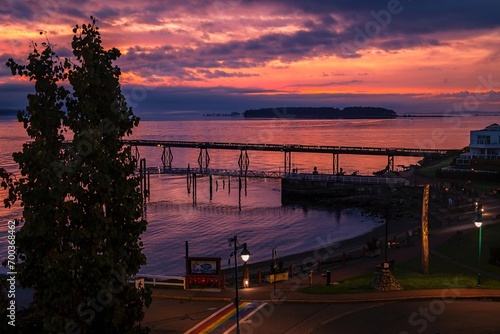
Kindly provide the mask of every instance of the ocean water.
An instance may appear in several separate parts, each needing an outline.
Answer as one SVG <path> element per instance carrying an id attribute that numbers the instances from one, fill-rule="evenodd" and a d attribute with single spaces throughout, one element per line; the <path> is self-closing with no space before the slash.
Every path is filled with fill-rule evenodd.
<path id="1" fill-rule="evenodd" d="M 185 176 L 151 176 L 151 198 L 146 204 L 146 216 L 148 228 L 143 237 L 148 264 L 141 269 L 142 273 L 166 275 L 184 275 L 185 241 L 189 243 L 189 256 L 221 256 L 224 268 L 231 251 L 227 238 L 237 235 L 240 242 L 246 242 L 252 255 L 250 263 L 271 258 L 272 247 L 277 247 L 279 257 L 317 248 L 329 242 L 341 241 L 367 233 L 380 225 L 381 219 L 354 208 L 332 209 L 281 205 L 280 180 L 266 179 L 248 179 L 246 186 L 239 190 L 237 178 L 215 177 L 213 194 L 210 199 L 208 177 L 198 177 L 196 203 L 193 203 L 192 192 L 188 193 Z M 193 120 L 172 120 L 142 121 L 131 138 L 187 141 L 349 146 L 459 149 L 469 145 L 469 130 L 476 130 L 498 121 L 495 117 L 474 117 L 469 117 L 396 119 L 382 120 L 259 120 L 204 118 Z M 21 124 L 14 120 L 0 120 L 0 166 L 16 173 L 17 168 L 11 157 L 12 153 L 20 150 L 27 137 Z M 368 174 L 386 167 L 387 157 L 340 155 L 339 162 L 344 171 Z M 319 154 L 293 153 L 292 166 L 302 172 L 311 172 L 315 166 L 322 172 L 332 171 L 332 156 Z M 251 170 L 279 171 L 283 165 L 283 153 L 248 151 Z M 210 168 L 238 169 L 239 151 L 210 150 Z M 7 256 L 7 220 L 22 216 L 20 208 L 6 209 L 2 207 L 0 213 L 0 259 Z M 173 148 L 173 167 L 198 166 L 199 150 Z M 138 152 L 147 159 L 148 166 L 160 166 L 162 150 L 156 147 L 147 148 L 141 147 Z M 395 165 L 406 165 L 418 162 L 418 158 L 396 157 Z"/>

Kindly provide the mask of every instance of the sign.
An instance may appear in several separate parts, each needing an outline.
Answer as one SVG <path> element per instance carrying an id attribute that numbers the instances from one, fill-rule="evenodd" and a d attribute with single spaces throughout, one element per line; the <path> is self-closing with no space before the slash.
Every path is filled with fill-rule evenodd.
<path id="1" fill-rule="evenodd" d="M 186 289 L 189 289 L 195 286 L 208 287 L 213 287 L 224 288 L 224 277 L 221 272 L 221 257 L 186 257 Z"/>
<path id="2" fill-rule="evenodd" d="M 203 259 L 191 259 L 189 262 L 189 274 L 212 275 L 218 274 L 217 264 L 217 260 Z"/>

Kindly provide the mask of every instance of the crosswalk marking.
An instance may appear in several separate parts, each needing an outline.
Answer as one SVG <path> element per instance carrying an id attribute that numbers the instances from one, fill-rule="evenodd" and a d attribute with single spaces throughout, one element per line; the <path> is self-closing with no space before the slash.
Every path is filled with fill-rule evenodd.
<path id="1" fill-rule="evenodd" d="M 233 303 L 230 303 L 204 320 L 188 331 L 184 334 L 200 334 L 204 333 L 217 334 L 229 334 L 236 326 L 236 309 Z M 265 303 L 249 302 L 239 302 L 239 310 L 240 324 L 266 305 Z"/>

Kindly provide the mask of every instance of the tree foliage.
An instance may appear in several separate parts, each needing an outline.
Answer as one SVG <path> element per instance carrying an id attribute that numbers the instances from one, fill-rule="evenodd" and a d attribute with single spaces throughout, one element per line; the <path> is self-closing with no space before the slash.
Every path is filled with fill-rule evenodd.
<path id="1" fill-rule="evenodd" d="M 35 92 L 28 95 L 28 107 L 17 115 L 32 140 L 24 145 L 22 152 L 14 153 L 14 160 L 19 164 L 21 175 L 18 187 L 25 222 L 17 235 L 18 256 L 21 263 L 18 271 L 21 284 L 26 287 L 34 287 L 35 293 L 30 315 L 24 322 L 25 326 L 41 325 L 40 331 L 53 333 L 136 333 L 147 332 L 139 325 L 144 315 L 143 307 L 151 304 L 150 291 L 136 288 L 128 284 L 128 280 L 146 263 L 140 236 L 146 229 L 146 222 L 142 217 L 142 198 L 138 190 L 139 178 L 133 175 L 137 162 L 130 151 L 130 147 L 122 147 L 121 138 L 130 135 L 140 121 L 127 105 L 119 83 L 120 69 L 112 64 L 121 55 L 118 49 L 104 50 L 95 18 L 91 17 L 91 23 L 75 26 L 72 47 L 75 60 L 58 58 L 48 40 L 40 49 L 34 42 L 26 66 L 9 59 L 7 63 L 13 74 L 34 80 Z"/>
<path id="2" fill-rule="evenodd" d="M 18 197 L 18 183 L 15 176 L 11 173 L 10 173 L 4 168 L 0 167 L 0 189 L 7 191 L 7 197 L 3 199 L 5 208 L 10 208 L 12 204 L 14 204 Z"/>

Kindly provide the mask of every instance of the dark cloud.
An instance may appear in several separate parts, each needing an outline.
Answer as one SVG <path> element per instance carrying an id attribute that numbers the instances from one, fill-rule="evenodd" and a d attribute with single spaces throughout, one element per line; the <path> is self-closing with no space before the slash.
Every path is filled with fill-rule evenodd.
<path id="1" fill-rule="evenodd" d="M 140 45 L 130 49 L 123 62 L 125 69 L 133 69 L 142 66 L 148 66 L 152 62 L 161 62 L 163 67 L 176 68 L 180 78 L 187 78 L 186 69 L 222 67 L 236 69 L 264 66 L 274 60 L 288 63 L 313 57 L 336 56 L 343 58 L 363 58 L 365 49 L 374 47 L 389 52 L 410 48 L 447 45 L 448 41 L 441 34 L 453 31 L 470 34 L 474 31 L 496 28 L 500 26 L 500 2 L 481 0 L 477 1 L 459 0 L 416 1 L 404 0 L 361 0 L 357 1 L 343 0 L 290 0 L 282 1 L 260 0 L 216 0 L 201 2 L 193 0 L 149 1 L 139 6 L 111 0 L 105 4 L 95 1 L 81 1 L 77 7 L 63 1 L 40 2 L 7 0 L 10 9 L 0 8 L 0 16 L 9 15 L 20 20 L 32 18 L 36 15 L 47 14 L 50 19 L 57 19 L 72 25 L 94 14 L 105 28 L 111 20 L 127 17 L 131 24 L 140 23 L 154 24 L 165 18 L 170 20 L 181 19 L 187 14 L 201 19 L 198 28 L 205 32 L 221 32 L 231 28 L 240 13 L 245 13 L 255 6 L 272 8 L 271 12 L 263 15 L 295 15 L 299 29 L 291 32 L 272 32 L 253 38 L 242 40 L 233 39 L 222 43 L 214 43 L 209 40 L 197 40 L 195 50 L 192 45 L 173 48 L 162 45 L 142 51 Z M 288 23 L 278 19 L 263 23 L 256 19 L 240 23 L 242 28 L 249 24 L 264 24 L 278 27 Z M 225 26 L 216 14 L 230 15 L 233 19 Z M 180 33 L 175 31 L 160 31 L 161 36 L 166 39 Z"/>
<path id="2" fill-rule="evenodd" d="M 3 22 L 14 21 L 27 21 L 32 20 L 36 12 L 37 7 L 35 1 L 29 1 L 7 0 L 3 0 L 0 9 L 0 16 Z"/>
<path id="3" fill-rule="evenodd" d="M 94 16 L 99 20 L 102 21 L 110 20 L 118 17 L 122 14 L 119 9 L 108 7 L 110 6 L 106 6 L 101 8 L 91 15 Z"/>
<path id="4" fill-rule="evenodd" d="M 448 43 L 439 41 L 433 38 L 427 38 L 417 37 L 410 39 L 403 37 L 396 38 L 390 39 L 390 40 L 373 43 L 375 45 L 379 48 L 386 51 L 398 50 L 410 48 L 421 47 L 439 46 L 444 45 L 448 45 Z"/>
<path id="5" fill-rule="evenodd" d="M 236 72 L 230 72 L 219 70 L 212 71 L 210 70 L 202 69 L 198 69 L 196 72 L 203 75 L 205 78 L 209 79 L 220 78 L 239 77 L 239 78 L 243 77 L 247 77 L 260 76 L 257 74 L 248 73 Z"/>
<path id="6" fill-rule="evenodd" d="M 245 40 L 232 40 L 223 43 L 199 42 L 195 51 L 190 47 L 171 50 L 158 54 L 157 50 L 142 58 L 146 62 L 155 58 L 162 58 L 174 63 L 183 68 L 216 67 L 235 68 L 233 69 L 264 66 L 271 61 L 276 60 L 287 63 L 313 57 L 336 56 L 343 58 L 358 58 L 363 56 L 363 49 L 374 47 L 389 52 L 412 48 L 430 47 L 449 44 L 439 33 L 455 30 L 469 33 L 473 30 L 492 28 L 499 25 L 500 19 L 489 13 L 499 12 L 500 5 L 489 1 L 472 2 L 468 1 L 453 1 L 417 2 L 391 0 L 387 1 L 292 1 L 271 2 L 261 1 L 234 1 L 217 2 L 221 6 L 229 6 L 235 11 L 254 4 L 268 4 L 275 7 L 281 5 L 284 13 L 306 13 L 315 15 L 315 19 L 305 19 L 301 24 L 303 28 L 289 33 L 269 33 Z M 209 31 L 220 31 L 223 26 L 212 20 L 201 25 Z M 174 1 L 174 11 L 180 11 L 183 5 Z M 205 10 L 213 9 L 214 2 L 206 2 Z M 161 10 L 157 5 L 146 8 Z M 197 5 L 196 13 L 202 11 Z M 342 26 L 338 20 L 343 20 Z"/>
<path id="7" fill-rule="evenodd" d="M 323 16 L 327 13 L 349 18 L 356 21 L 354 25 L 363 25 L 374 19 L 373 12 L 378 13 L 393 8 L 401 9 L 400 13 L 391 15 L 390 25 L 394 24 L 394 29 L 404 33 L 426 33 L 447 30 L 487 29 L 499 26 L 500 20 L 498 14 L 500 10 L 500 2 L 488 0 L 446 0 L 424 1 L 398 0 L 311 0 L 307 1 L 297 0 L 280 1 L 285 8 L 297 10 L 307 13 Z M 246 0 L 253 3 L 262 3 L 262 0 Z M 268 0 L 267 3 L 277 3 L 274 1 Z"/>
<path id="8" fill-rule="evenodd" d="M 346 81 L 332 81 L 324 83 L 301 84 L 297 84 L 286 86 L 289 87 L 316 87 L 335 86 L 343 86 L 353 84 L 363 83 L 363 81 L 361 80 L 350 80 Z"/>

